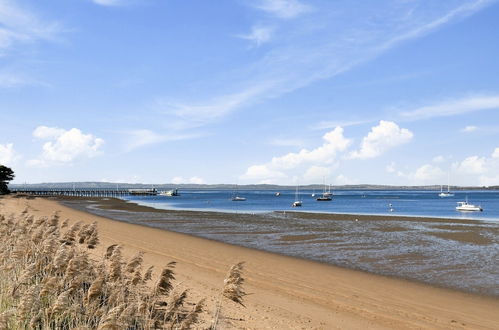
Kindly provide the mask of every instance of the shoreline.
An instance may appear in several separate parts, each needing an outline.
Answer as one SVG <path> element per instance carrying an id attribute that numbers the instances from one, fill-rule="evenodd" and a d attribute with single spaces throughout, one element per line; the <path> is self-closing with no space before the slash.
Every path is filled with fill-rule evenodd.
<path id="1" fill-rule="evenodd" d="M 164 208 L 160 207 L 155 207 L 156 203 L 146 202 L 142 202 L 139 200 L 135 200 L 123 199 L 115 197 L 107 197 L 109 198 L 113 198 L 157 210 L 195 212 L 210 212 L 228 214 L 249 214 L 253 215 L 279 213 L 291 213 L 312 214 L 336 216 L 348 215 L 352 216 L 371 217 L 390 217 L 397 218 L 424 219 L 437 220 L 435 219 L 454 220 L 466 220 L 486 222 L 499 222 L 499 218 L 494 218 L 472 217 L 470 216 L 475 213 L 479 214 L 482 212 L 465 212 L 465 213 L 456 211 L 456 216 L 439 216 L 417 215 L 410 215 L 386 212 L 388 213 L 359 213 L 347 212 L 343 213 L 339 212 L 324 212 L 311 210 L 303 211 L 294 209 L 286 210 L 251 211 L 234 211 L 226 209 L 198 208 L 192 208 L 188 209 L 173 207 Z M 459 217 L 461 216 L 467 215 L 471 217 Z"/>
<path id="2" fill-rule="evenodd" d="M 287 211 L 283 210 L 254 212 L 233 212 L 221 210 L 209 209 L 199 209 L 165 208 L 158 208 L 151 205 L 153 203 L 140 203 L 136 201 L 117 198 L 115 197 L 77 197 L 62 196 L 58 197 L 39 197 L 42 198 L 47 198 L 63 202 L 65 201 L 80 200 L 96 201 L 115 200 L 130 206 L 114 210 L 133 211 L 142 209 L 146 211 L 162 213 L 162 212 L 169 213 L 189 213 L 193 215 L 200 213 L 231 215 L 254 215 L 291 214 L 304 215 L 305 218 L 312 216 L 321 218 L 325 220 L 347 220 L 358 219 L 359 221 L 368 220 L 387 220 L 387 216 L 391 220 L 396 220 L 432 222 L 454 222 L 472 224 L 478 221 L 483 222 L 497 222 L 499 219 L 477 218 L 471 218 L 433 217 L 421 215 L 417 216 L 394 214 L 374 214 L 352 213 L 335 213 L 308 211 L 291 210 Z"/>
<path id="3" fill-rule="evenodd" d="M 232 328 L 248 328 L 255 329 L 266 328 L 357 329 L 363 327 L 373 329 L 395 329 L 424 328 L 441 329 L 456 328 L 493 329 L 499 322 L 499 316 L 496 312 L 499 307 L 499 299 L 426 285 L 410 281 L 361 272 L 320 263 L 232 245 L 183 234 L 105 218 L 66 207 L 53 200 L 37 198 L 32 200 L 9 198 L 0 200 L 2 204 L 7 205 L 7 211 L 20 211 L 26 206 L 38 216 L 48 215 L 57 209 L 61 210 L 61 217 L 88 222 L 97 221 L 103 246 L 110 243 L 124 244 L 125 252 L 130 255 L 139 250 L 146 251 L 146 263 L 160 265 L 172 259 L 178 262 L 177 274 L 179 280 L 195 287 L 200 295 L 212 297 L 216 294 L 228 266 L 235 262 L 246 261 L 247 291 L 253 293 L 246 298 L 247 309 L 227 304 L 226 314 L 231 316 L 223 321 Z M 209 299 L 207 311 L 212 311 L 210 305 L 214 302 Z"/>
<path id="4" fill-rule="evenodd" d="M 170 220 L 189 218 L 217 221 L 221 218 L 231 218 L 237 214 L 211 211 L 173 210 L 168 210 L 156 208 L 117 198 L 56 197 L 55 200 L 64 205 L 88 213 L 106 217 L 112 220 L 129 222 L 120 217 L 124 214 L 135 212 L 139 214 L 148 212 L 163 215 Z M 255 250 L 308 261 L 355 271 L 418 283 L 444 289 L 495 298 L 499 297 L 497 290 L 479 290 L 463 287 L 457 287 L 449 282 L 438 282 L 426 280 L 398 272 L 391 273 L 386 270 L 373 271 L 360 264 L 354 262 L 347 265 L 319 259 L 308 256 L 292 254 L 288 252 L 270 250 L 264 247 L 243 245 L 239 242 L 233 242 L 218 238 L 208 236 L 202 233 L 193 233 L 162 226 L 155 222 L 132 222 L 142 226 L 178 233 L 238 247 L 243 247 Z M 468 219 L 454 219 L 422 217 L 392 216 L 388 219 L 384 216 L 379 215 L 339 214 L 300 212 L 276 212 L 261 214 L 252 214 L 240 213 L 238 217 L 245 217 L 243 221 L 262 218 L 272 221 L 281 219 L 292 220 L 300 219 L 306 222 L 310 219 L 334 223 L 343 221 L 352 223 L 355 221 L 359 223 L 365 222 L 406 222 L 410 224 L 414 222 L 426 223 L 441 228 L 453 228 L 457 225 L 466 226 L 478 226 L 477 221 Z M 281 240 L 287 244 L 299 244 L 303 241 L 317 237 L 313 235 L 304 235 L 290 236 Z M 469 237 L 449 237 L 466 243 L 483 244 L 486 238 L 476 234 Z M 99 211 L 103 209 L 115 212 L 123 212 L 122 214 L 114 215 Z M 236 231 L 237 232 L 223 232 L 224 235 L 235 235 L 248 233 Z M 400 262 L 404 262 L 408 256 L 402 253 Z M 254 233 L 258 234 L 273 233 L 263 231 Z M 448 239 L 444 234 L 440 234 L 443 238 Z M 89 205 L 85 202 L 96 203 Z M 252 239 L 259 240 L 256 236 Z M 488 222 L 482 222 L 483 226 Z"/>

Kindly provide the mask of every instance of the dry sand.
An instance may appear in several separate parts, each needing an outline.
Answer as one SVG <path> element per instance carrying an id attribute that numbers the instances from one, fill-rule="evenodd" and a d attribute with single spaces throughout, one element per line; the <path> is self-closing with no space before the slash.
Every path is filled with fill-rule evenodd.
<path id="1" fill-rule="evenodd" d="M 101 239 L 100 250 L 116 242 L 124 246 L 126 254 L 130 256 L 138 251 L 146 252 L 145 263 L 155 265 L 157 270 L 171 261 L 177 261 L 177 279 L 180 286 L 190 288 L 193 300 L 207 296 L 207 314 L 204 319 L 206 328 L 214 309 L 215 299 L 219 292 L 228 268 L 236 262 L 245 261 L 246 291 L 251 294 L 245 297 L 246 309 L 229 301 L 223 305 L 220 328 L 229 329 L 432 329 L 499 329 L 499 299 L 432 287 L 427 285 L 345 269 L 310 261 L 278 255 L 157 229 L 116 221 L 68 208 L 52 200 L 40 198 L 31 199 L 6 197 L 0 200 L 0 209 L 3 213 L 20 212 L 26 207 L 35 215 L 49 215 L 56 210 L 60 210 L 62 219 L 87 222 L 97 221 Z"/>

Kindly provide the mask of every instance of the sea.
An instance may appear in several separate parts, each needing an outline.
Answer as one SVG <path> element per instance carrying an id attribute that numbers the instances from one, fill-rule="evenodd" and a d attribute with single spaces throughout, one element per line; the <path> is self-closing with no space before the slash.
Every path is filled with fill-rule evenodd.
<path id="1" fill-rule="evenodd" d="M 499 191 L 457 191 L 453 197 L 441 198 L 436 191 L 382 190 L 349 190 L 335 191 L 332 200 L 319 202 L 311 194 L 320 195 L 321 191 L 301 190 L 299 198 L 303 203 L 302 208 L 292 208 L 291 204 L 295 201 L 295 190 L 242 190 L 237 193 L 247 200 L 237 202 L 230 200 L 235 191 L 223 190 L 180 190 L 180 196 L 127 196 L 122 198 L 130 202 L 171 212 L 128 211 L 99 208 L 99 202 L 94 200 L 64 202 L 70 206 L 77 207 L 96 214 L 127 222 L 150 226 L 243 246 L 377 274 L 404 278 L 443 287 L 492 296 L 499 297 Z M 459 212 L 455 210 L 456 202 L 467 200 L 471 203 L 482 206 L 483 212 Z M 347 214 L 343 220 L 333 214 Z M 354 215 L 367 215 L 358 220 Z"/>
<path id="2" fill-rule="evenodd" d="M 332 201 L 317 202 L 316 198 L 321 195 L 323 191 L 307 190 L 300 191 L 297 199 L 303 202 L 301 208 L 292 208 L 292 204 L 295 200 L 295 190 L 272 191 L 266 190 L 246 190 L 237 192 L 238 196 L 245 197 L 246 201 L 234 202 L 231 198 L 236 192 L 228 190 L 181 190 L 179 196 L 128 196 L 124 198 L 139 204 L 161 209 L 180 210 L 215 211 L 237 213 L 260 213 L 291 210 L 296 211 L 322 213 L 335 213 L 377 215 L 386 215 L 472 219 L 494 221 L 499 221 L 499 191 L 458 191 L 451 197 L 438 197 L 439 191 L 379 190 L 350 190 L 334 191 Z M 466 200 L 470 203 L 481 206 L 484 212 L 460 212 L 455 209 L 457 202 Z"/>

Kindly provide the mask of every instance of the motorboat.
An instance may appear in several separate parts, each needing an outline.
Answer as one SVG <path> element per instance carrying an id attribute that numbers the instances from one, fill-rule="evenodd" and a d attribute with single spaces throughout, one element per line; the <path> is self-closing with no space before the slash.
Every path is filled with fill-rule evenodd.
<path id="1" fill-rule="evenodd" d="M 275 195 L 277 197 L 278 197 L 282 194 L 280 192 L 276 192 Z"/>
<path id="2" fill-rule="evenodd" d="M 159 195 L 164 196 L 180 196 L 180 192 L 179 194 L 178 189 L 171 189 L 173 190 L 164 191 L 160 192 Z"/>
<path id="3" fill-rule="evenodd" d="M 478 211 L 480 212 L 484 210 L 483 209 L 481 206 L 468 203 L 468 202 L 467 198 L 466 201 L 458 202 L 457 201 L 457 205 L 456 210 L 459 211 L 465 211 L 463 212 L 469 211 L 473 212 Z"/>

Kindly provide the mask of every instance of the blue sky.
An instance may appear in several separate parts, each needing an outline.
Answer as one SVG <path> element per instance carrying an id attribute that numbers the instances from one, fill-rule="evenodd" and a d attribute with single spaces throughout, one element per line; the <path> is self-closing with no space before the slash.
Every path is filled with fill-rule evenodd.
<path id="1" fill-rule="evenodd" d="M 17 175 L 15 182 L 96 181 L 160 183 L 266 183 L 293 184 L 322 183 L 324 176 L 331 184 L 447 184 L 472 185 L 499 185 L 499 2 L 484 0 L 458 0 L 438 1 L 392 0 L 369 2 L 306 0 L 183 0 L 0 0 L 0 163 L 13 167 Z"/>

